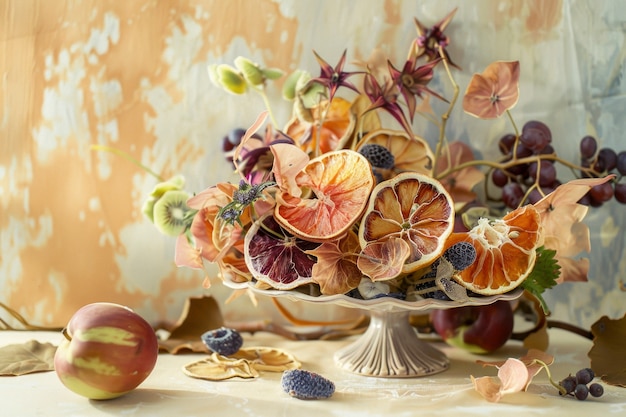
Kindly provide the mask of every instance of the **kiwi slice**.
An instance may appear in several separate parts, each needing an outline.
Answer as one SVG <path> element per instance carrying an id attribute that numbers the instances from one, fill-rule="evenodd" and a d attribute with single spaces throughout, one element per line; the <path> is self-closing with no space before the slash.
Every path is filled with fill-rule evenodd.
<path id="1" fill-rule="evenodd" d="M 180 190 L 183 188 L 185 181 L 183 175 L 176 175 L 168 180 L 160 183 L 156 184 L 153 190 L 150 195 L 150 196 L 158 199 L 164 194 L 169 191 L 174 190 Z"/>
<path id="2" fill-rule="evenodd" d="M 187 214 L 191 209 L 187 206 L 186 202 L 189 197 L 187 192 L 180 190 L 171 190 L 164 193 L 163 196 L 154 203 L 153 215 L 154 223 L 158 230 L 164 234 L 170 236 L 177 236 L 184 232 L 187 226 L 186 222 Z"/>
<path id="3" fill-rule="evenodd" d="M 154 206 L 157 200 L 157 199 L 153 197 L 149 197 L 149 198 L 145 200 L 142 206 L 141 210 L 145 217 L 149 219 L 152 222 L 154 222 L 154 215 L 153 217 L 154 210 Z"/>

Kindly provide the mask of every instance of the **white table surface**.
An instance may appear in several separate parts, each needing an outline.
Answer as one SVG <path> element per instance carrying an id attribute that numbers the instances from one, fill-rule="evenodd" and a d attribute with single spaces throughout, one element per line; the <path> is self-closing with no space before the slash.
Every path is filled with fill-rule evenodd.
<path id="1" fill-rule="evenodd" d="M 42 416 L 82 417 L 87 416 L 155 416 L 179 417 L 206 416 L 291 416 L 295 417 L 318 416 L 391 416 L 398 417 L 438 415 L 443 417 L 468 415 L 485 416 L 575 416 L 626 415 L 626 389 L 606 385 L 604 397 L 582 401 L 559 396 L 543 372 L 537 376 L 528 391 L 505 396 L 500 403 L 489 403 L 473 390 L 470 376 L 496 375 L 496 369 L 492 367 L 483 368 L 475 363 L 476 359 L 490 360 L 522 356 L 525 352 L 520 343 L 511 342 L 495 354 L 488 356 L 476 356 L 434 341 L 450 357 L 451 365 L 447 371 L 429 377 L 387 379 L 359 376 L 340 369 L 333 363 L 333 353 L 352 340 L 324 341 L 292 341 L 268 333 L 244 334 L 244 347 L 269 346 L 285 349 L 302 362 L 302 368 L 322 374 L 336 383 L 336 393 L 328 400 L 303 401 L 290 397 L 281 390 L 279 373 L 262 372 L 259 378 L 252 380 L 231 380 L 216 382 L 190 378 L 180 370 L 185 364 L 204 358 L 203 354 L 160 355 L 155 369 L 145 382 L 134 391 L 114 400 L 94 401 L 78 396 L 64 387 L 53 371 L 13 377 L 0 377 L 1 416 L 5 417 Z M 548 352 L 557 357 L 550 369 L 556 379 L 589 365 L 587 354 L 592 345 L 590 341 L 561 330 L 550 330 L 551 342 Z M 0 331 L 0 346 L 33 340 L 58 344 L 62 335 L 52 332 Z"/>

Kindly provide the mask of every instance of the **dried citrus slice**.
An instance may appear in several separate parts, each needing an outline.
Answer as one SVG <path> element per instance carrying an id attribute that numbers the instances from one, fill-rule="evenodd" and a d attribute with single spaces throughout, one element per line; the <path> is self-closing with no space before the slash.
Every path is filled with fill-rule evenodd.
<path id="1" fill-rule="evenodd" d="M 354 224 L 363 212 L 374 184 L 374 179 L 369 162 L 357 152 L 344 149 L 326 153 L 312 160 L 296 175 L 295 182 L 303 190 L 309 191 L 313 194 L 305 198 L 284 192 L 278 196 L 274 214 L 276 221 L 289 232 L 303 239 L 318 242 L 333 240 L 343 236 Z"/>
<path id="2" fill-rule="evenodd" d="M 486 295 L 493 295 L 505 293 L 519 286 L 531 272 L 534 266 L 536 255 L 536 249 L 541 239 L 541 223 L 539 213 L 533 205 L 526 205 L 511 212 L 500 219 L 490 220 L 483 218 L 479 219 L 477 225 L 467 232 L 457 233 L 452 234 L 446 243 L 447 248 L 458 242 L 463 241 L 471 243 L 475 247 L 477 256 L 473 264 L 460 273 L 453 276 L 457 281 L 468 289 L 476 293 Z"/>
<path id="3" fill-rule="evenodd" d="M 410 247 L 410 254 L 403 267 L 403 272 L 411 272 L 430 264 L 442 254 L 447 239 L 453 230 L 454 224 L 453 201 L 441 183 L 428 176 L 412 172 L 407 172 L 380 183 L 373 189 L 369 203 L 359 227 L 359 238 L 362 249 L 370 244 L 383 241 L 392 237 L 398 237 L 406 241 Z"/>
<path id="4" fill-rule="evenodd" d="M 332 100 L 330 108 L 324 116 L 319 139 L 319 148 L 320 154 L 340 149 L 350 137 L 354 128 L 356 118 L 351 109 L 351 103 L 340 97 L 336 97 Z M 315 121 L 321 117 L 320 109 L 324 109 L 328 101 L 324 101 L 319 105 L 311 109 L 311 114 L 314 120 L 313 122 L 304 121 L 296 116 L 290 120 L 283 132 L 293 139 L 305 152 L 310 153 L 315 151 L 315 143 L 318 132 L 317 124 Z"/>
<path id="5" fill-rule="evenodd" d="M 423 138 L 416 136 L 412 138 L 404 131 L 399 131 L 383 129 L 379 129 L 364 136 L 362 140 L 359 144 L 357 150 L 361 152 L 367 152 L 367 148 L 374 146 L 380 146 L 387 150 L 394 158 L 393 164 L 390 168 L 382 167 L 376 168 L 376 172 L 380 174 L 383 180 L 389 179 L 400 173 L 409 171 L 427 175 L 432 175 L 434 156 L 428 144 Z"/>
<path id="6" fill-rule="evenodd" d="M 245 263 L 253 277 L 275 289 L 282 290 L 289 290 L 308 283 L 313 282 L 312 269 L 316 261 L 313 257 L 306 253 L 316 248 L 319 244 L 294 237 L 284 231 L 270 214 L 254 222 L 246 234 L 244 242 Z"/>

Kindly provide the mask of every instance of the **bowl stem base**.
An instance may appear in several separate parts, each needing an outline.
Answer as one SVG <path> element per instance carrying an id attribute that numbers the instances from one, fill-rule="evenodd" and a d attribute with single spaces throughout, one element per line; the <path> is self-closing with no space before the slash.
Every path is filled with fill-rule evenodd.
<path id="1" fill-rule="evenodd" d="M 435 374 L 446 370 L 449 366 L 449 360 L 444 353 L 419 338 L 416 331 L 409 322 L 409 311 L 371 311 L 369 328 L 356 341 L 338 351 L 334 356 L 335 362 L 339 367 L 357 374 L 366 376 L 394 378 L 399 377 L 419 377 Z"/>

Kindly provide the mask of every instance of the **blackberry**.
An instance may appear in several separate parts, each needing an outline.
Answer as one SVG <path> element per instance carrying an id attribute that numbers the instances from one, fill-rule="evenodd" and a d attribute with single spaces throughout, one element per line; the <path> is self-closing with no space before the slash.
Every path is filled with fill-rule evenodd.
<path id="1" fill-rule="evenodd" d="M 426 298 L 430 298 L 447 301 L 451 300 L 446 293 L 437 287 L 434 279 L 436 275 L 436 272 L 432 271 L 423 276 L 415 285 L 415 289 L 422 297 Z"/>
<path id="2" fill-rule="evenodd" d="M 455 270 L 460 271 L 464 270 L 472 264 L 476 258 L 476 250 L 471 243 L 462 241 L 457 243 L 453 245 L 445 251 L 443 255 L 445 259 L 449 261 L 453 266 Z"/>
<path id="3" fill-rule="evenodd" d="M 296 398 L 305 400 L 329 398 L 334 394 L 335 387 L 333 382 L 316 373 L 299 369 L 288 370 L 283 372 L 281 380 L 282 389 L 291 396 Z"/>
<path id="4" fill-rule="evenodd" d="M 365 144 L 359 151 L 371 164 L 374 167 L 386 169 L 390 169 L 394 167 L 395 163 L 395 159 L 392 153 L 388 149 L 383 146 L 376 144 Z"/>
<path id="5" fill-rule="evenodd" d="M 202 333 L 201 338 L 204 344 L 212 351 L 224 356 L 229 356 L 237 352 L 243 344 L 243 339 L 237 330 L 224 327 L 219 328 Z"/>

